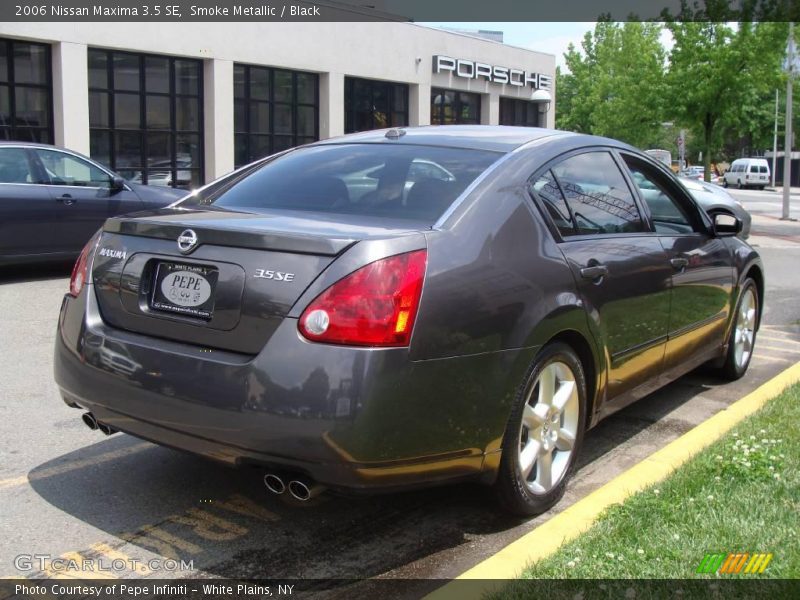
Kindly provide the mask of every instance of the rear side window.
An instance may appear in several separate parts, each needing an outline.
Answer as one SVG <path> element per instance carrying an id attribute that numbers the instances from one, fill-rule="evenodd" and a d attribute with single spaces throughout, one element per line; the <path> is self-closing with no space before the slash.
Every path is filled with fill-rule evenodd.
<path id="1" fill-rule="evenodd" d="M 574 221 L 565 200 L 551 171 L 547 171 L 536 180 L 530 183 L 530 191 L 539 196 L 548 215 L 562 236 L 566 236 L 575 235 L 576 229 Z"/>
<path id="2" fill-rule="evenodd" d="M 466 187 L 503 154 L 495 152 L 465 149 L 379 143 L 328 145 L 305 148 L 288 154 L 268 163 L 221 193 L 201 199 L 201 203 L 258 212 L 278 209 L 421 220 L 432 224 L 438 219 Z"/>
<path id="3" fill-rule="evenodd" d="M 759 168 L 759 172 L 762 173 L 768 173 L 768 167 L 766 166 L 760 166 Z"/>
<path id="4" fill-rule="evenodd" d="M 573 226 L 572 232 L 567 228 L 559 228 L 564 236 L 573 235 L 631 233 L 644 231 L 644 225 L 633 195 L 615 161 L 608 152 L 588 152 L 573 156 L 553 166 L 551 171 L 559 187 L 568 208 Z"/>
<path id="5" fill-rule="evenodd" d="M 27 152 L 24 148 L 0 148 L 0 183 L 37 183 L 31 167 Z"/>
<path id="6" fill-rule="evenodd" d="M 759 171 L 759 167 L 756 165 L 751 165 L 749 169 L 749 172 L 754 173 L 758 173 Z"/>

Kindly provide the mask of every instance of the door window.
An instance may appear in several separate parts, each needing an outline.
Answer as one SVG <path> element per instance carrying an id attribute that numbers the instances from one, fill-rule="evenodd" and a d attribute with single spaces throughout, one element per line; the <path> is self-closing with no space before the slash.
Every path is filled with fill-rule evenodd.
<path id="1" fill-rule="evenodd" d="M 37 183 L 32 171 L 26 150 L 23 148 L 0 148 L 0 183 Z"/>
<path id="2" fill-rule="evenodd" d="M 682 233 L 692 233 L 694 230 L 690 216 L 686 209 L 670 190 L 664 177 L 660 175 L 653 169 L 631 157 L 625 156 L 625 161 L 631 171 L 632 177 L 649 209 L 656 232 L 669 234 Z"/>
<path id="3" fill-rule="evenodd" d="M 530 191 L 537 195 L 541 200 L 545 210 L 561 235 L 566 236 L 574 235 L 576 230 L 575 223 L 564 198 L 551 171 L 547 171 L 536 180 L 530 184 Z"/>
<path id="4" fill-rule="evenodd" d="M 606 152 L 588 152 L 572 156 L 552 167 L 551 171 L 568 208 L 568 213 L 564 213 L 563 206 L 559 209 L 562 215 L 571 214 L 571 220 L 557 225 L 564 236 L 575 235 L 633 233 L 644 231 L 644 225 L 633 195 L 610 153 Z"/>
<path id="5" fill-rule="evenodd" d="M 50 184 L 86 187 L 96 187 L 109 188 L 111 184 L 111 178 L 109 174 L 88 162 L 77 157 L 57 151 L 40 149 L 35 150 L 43 165 Z"/>

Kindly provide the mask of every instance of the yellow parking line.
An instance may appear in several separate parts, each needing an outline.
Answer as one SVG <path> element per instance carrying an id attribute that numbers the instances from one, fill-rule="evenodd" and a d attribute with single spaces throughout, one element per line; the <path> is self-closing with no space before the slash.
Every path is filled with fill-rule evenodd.
<path id="1" fill-rule="evenodd" d="M 39 471 L 16 477 L 0 480 L 0 489 L 14 487 L 27 484 L 29 482 L 40 480 L 59 475 L 90 466 L 92 466 L 134 454 L 148 448 L 155 447 L 151 444 L 147 443 L 140 443 L 129 447 L 107 452 L 91 458 L 73 461 Z"/>
<path id="2" fill-rule="evenodd" d="M 787 353 L 800 354 L 800 349 L 792 348 L 782 348 L 761 344 L 760 349 L 765 350 Z"/>
<path id="3" fill-rule="evenodd" d="M 789 344 L 800 345 L 800 341 L 795 340 L 787 337 L 785 338 L 776 336 L 772 336 L 763 334 L 759 334 L 757 339 L 760 341 L 767 340 L 770 342 L 788 343 Z"/>
<path id="4" fill-rule="evenodd" d="M 797 362 L 753 391 L 708 419 L 593 492 L 583 498 L 487 559 L 462 574 L 457 578 L 482 580 L 467 590 L 456 583 L 447 584 L 427 596 L 428 600 L 441 600 L 458 596 L 459 600 L 479 598 L 503 584 L 492 580 L 516 578 L 528 566 L 552 554 L 562 545 L 590 528 L 601 513 L 611 505 L 620 503 L 633 494 L 664 479 L 680 466 L 723 435 L 743 419 L 751 415 L 788 386 L 800 380 L 800 362 Z"/>
<path id="5" fill-rule="evenodd" d="M 772 356 L 758 354 L 758 355 L 754 356 L 754 360 L 759 361 L 766 360 L 764 361 L 772 362 L 791 363 L 795 362 L 793 358 Z"/>

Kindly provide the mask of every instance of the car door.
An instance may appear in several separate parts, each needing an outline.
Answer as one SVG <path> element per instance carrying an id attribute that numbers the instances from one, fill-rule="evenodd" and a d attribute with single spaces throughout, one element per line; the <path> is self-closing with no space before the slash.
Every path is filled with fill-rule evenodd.
<path id="1" fill-rule="evenodd" d="M 730 299 L 734 283 L 735 274 L 731 252 L 724 239 L 713 236 L 701 209 L 686 191 L 672 177 L 650 162 L 631 154 L 623 153 L 622 157 L 629 170 L 648 213 L 648 217 L 673 269 L 670 320 L 665 356 L 665 370 L 683 371 L 713 356 L 723 342 L 730 309 Z"/>
<path id="2" fill-rule="evenodd" d="M 15 256 L 26 256 L 51 253 L 56 251 L 52 241 L 57 215 L 57 211 L 45 186 L 38 183 L 40 178 L 31 155 L 25 147 L 17 146 L 0 146 L 0 260 Z"/>
<path id="3" fill-rule="evenodd" d="M 116 215 L 141 210 L 142 204 L 137 195 L 126 187 L 120 190 L 113 190 L 113 176 L 97 165 L 79 156 L 56 149 L 38 148 L 33 150 L 47 178 L 47 189 L 58 211 L 58 222 L 55 233 L 55 239 L 60 249 L 66 252 L 78 252 L 107 218 Z"/>
<path id="4" fill-rule="evenodd" d="M 551 165 L 549 169 L 532 181 L 532 189 L 553 224 L 560 248 L 569 263 L 593 330 L 604 350 L 607 372 L 607 400 L 617 398 L 617 406 L 640 397 L 655 388 L 661 373 L 669 322 L 670 266 L 660 241 L 648 232 L 633 193 L 611 151 L 594 149 L 572 155 Z"/>

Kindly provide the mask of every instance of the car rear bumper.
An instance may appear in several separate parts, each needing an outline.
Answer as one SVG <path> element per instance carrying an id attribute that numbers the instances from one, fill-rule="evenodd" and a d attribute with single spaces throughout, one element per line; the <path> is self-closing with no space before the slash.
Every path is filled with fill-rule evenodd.
<path id="1" fill-rule="evenodd" d="M 66 296 L 62 305 L 55 351 L 55 377 L 65 402 L 92 412 L 101 423 L 150 441 L 234 465 L 254 465 L 302 473 L 327 486 L 352 489 L 416 487 L 444 480 L 477 477 L 493 482 L 511 395 L 505 392 L 511 365 L 522 351 L 500 352 L 452 359 L 411 362 L 406 348 L 379 350 L 311 344 L 299 336 L 294 319 L 286 319 L 259 355 L 249 356 L 196 347 L 110 328 L 102 322 L 91 285 L 76 298 Z"/>

